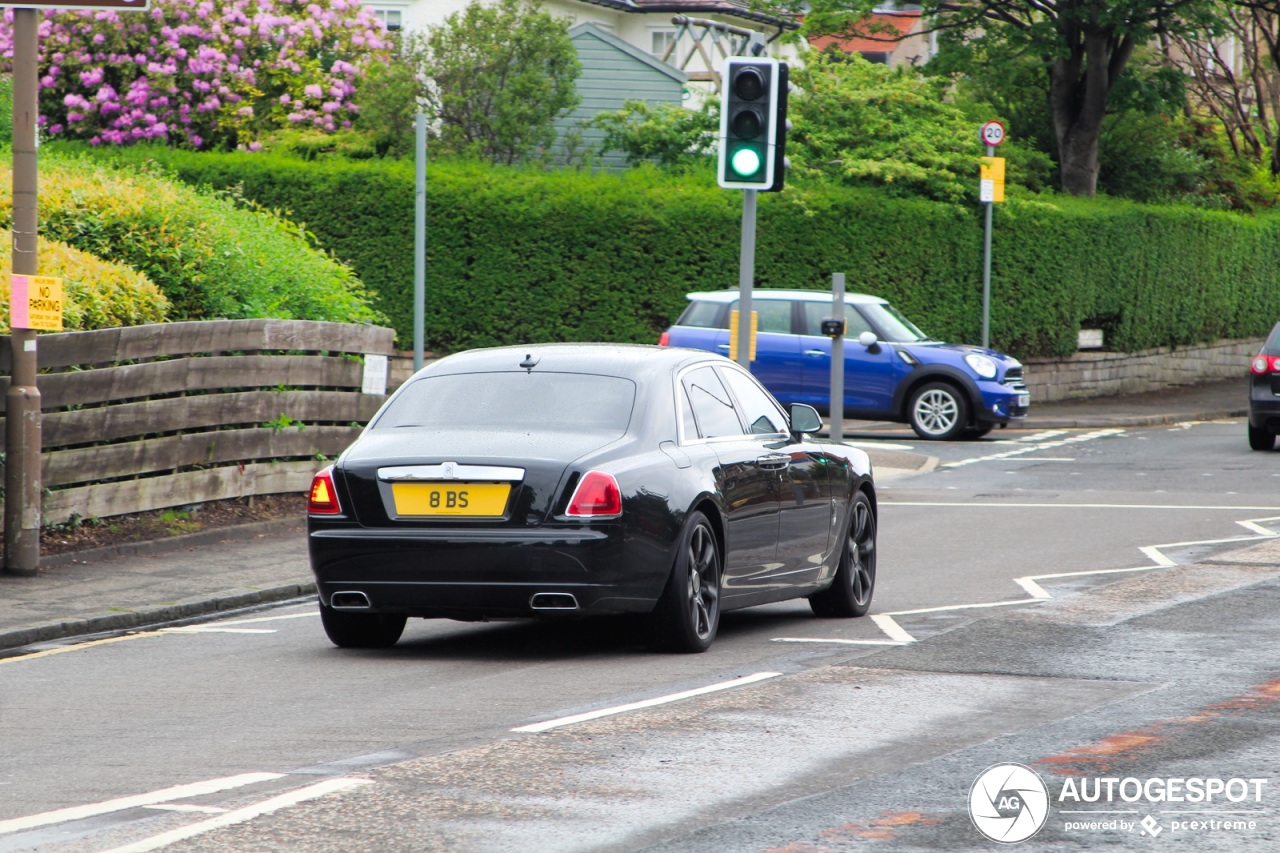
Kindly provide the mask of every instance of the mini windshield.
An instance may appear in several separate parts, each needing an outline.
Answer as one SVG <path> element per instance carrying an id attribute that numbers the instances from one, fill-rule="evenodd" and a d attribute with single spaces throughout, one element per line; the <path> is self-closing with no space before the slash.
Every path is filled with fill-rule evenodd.
<path id="1" fill-rule="evenodd" d="M 636 392 L 634 383 L 625 378 L 587 374 L 519 371 L 431 376 L 415 380 L 398 395 L 370 427 L 375 430 L 405 427 L 458 430 L 493 429 L 538 432 L 567 431 L 605 431 L 622 435 L 629 425 Z"/>
<path id="2" fill-rule="evenodd" d="M 860 304 L 860 309 L 876 328 L 880 330 L 887 342 L 900 343 L 920 342 L 930 340 L 928 336 L 890 304 L 881 303 Z"/>

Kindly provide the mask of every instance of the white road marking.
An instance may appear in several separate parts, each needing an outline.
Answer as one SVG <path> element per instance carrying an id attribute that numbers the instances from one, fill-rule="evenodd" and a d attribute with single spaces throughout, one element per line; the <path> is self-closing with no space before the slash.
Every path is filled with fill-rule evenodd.
<path id="1" fill-rule="evenodd" d="M 1007 451 L 951 462 L 944 463 L 939 467 L 948 468 L 954 468 L 981 462 L 1001 460 L 1037 452 L 1044 449 L 1056 448 L 1109 437 L 1123 433 L 1125 430 L 1117 428 L 1109 428 L 1069 436 L 1058 440 L 1045 440 Z"/>
<path id="2" fill-rule="evenodd" d="M 657 706 L 739 687 L 780 676 L 778 672 L 763 672 L 679 693 L 619 706 L 551 720 L 519 727 L 510 731 L 521 733 L 539 733 L 553 729 L 615 715 Z"/>
<path id="3" fill-rule="evenodd" d="M 215 625 L 204 626 L 200 625 L 161 629 L 162 633 L 171 634 L 193 634 L 216 633 L 243 634 L 273 634 L 278 632 L 274 629 L 262 629 L 223 627 Z"/>
<path id="4" fill-rule="evenodd" d="M 909 641 L 881 640 L 839 639 L 831 638 L 797 638 L 781 637 L 772 639 L 772 641 L 782 643 L 856 645 L 891 646 L 902 645 Z"/>
<path id="5" fill-rule="evenodd" d="M 217 814 L 227 813 L 228 809 L 216 807 L 201 806 L 192 804 L 157 804 L 144 807 L 154 810 L 190 813 Z"/>
<path id="6" fill-rule="evenodd" d="M 181 785 L 148 793 L 130 796 L 97 803 L 71 807 L 29 816 L 0 821 L 0 834 L 8 833 L 135 808 L 208 794 L 281 778 L 285 774 L 273 773 L 249 773 L 240 775 Z"/>
<path id="7" fill-rule="evenodd" d="M 367 784 L 371 784 L 373 780 L 343 777 L 330 779 L 274 797 L 256 804 L 232 811 L 204 821 L 157 835 L 104 852 L 106 853 L 143 853 L 217 829 L 249 821 L 253 819 L 308 800 Z"/>
<path id="8" fill-rule="evenodd" d="M 915 638 L 897 623 L 894 617 L 980 608 L 1039 603 L 1051 599 L 1052 595 L 1038 581 L 1148 571 L 1177 566 L 1176 562 L 1163 553 L 1162 549 L 1207 545 L 1251 542 L 1274 539 L 1280 535 L 1262 526 L 1261 522 L 1280 522 L 1280 516 L 1268 517 L 1235 522 L 1247 529 L 1257 531 L 1258 535 L 1242 537 L 1187 541 L 1140 547 L 1139 551 L 1153 563 L 1137 567 L 1043 574 L 1012 579 L 1031 597 L 1022 600 L 956 605 L 894 612 L 872 616 L 872 620 L 896 643 L 915 642 Z"/>
<path id="9" fill-rule="evenodd" d="M 881 500 L 880 506 L 938 507 L 982 509 L 989 508 L 1023 508 L 1078 509 L 1195 510 L 1199 511 L 1212 510 L 1245 511 L 1277 511 L 1280 507 L 1274 506 L 1210 505 L 1156 505 L 1134 504 L 1080 503 L 1025 503 L 970 501 L 911 501 Z M 1246 522 L 1235 522 L 1242 525 Z"/>

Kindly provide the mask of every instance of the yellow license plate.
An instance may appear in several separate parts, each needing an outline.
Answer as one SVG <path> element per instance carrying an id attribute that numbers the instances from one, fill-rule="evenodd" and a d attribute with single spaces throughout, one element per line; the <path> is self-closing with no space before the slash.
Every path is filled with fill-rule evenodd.
<path id="1" fill-rule="evenodd" d="M 396 515 L 401 516 L 452 516 L 495 517 L 503 515 L 511 487 L 509 483 L 479 483 L 452 482 L 448 483 L 392 483 Z"/>

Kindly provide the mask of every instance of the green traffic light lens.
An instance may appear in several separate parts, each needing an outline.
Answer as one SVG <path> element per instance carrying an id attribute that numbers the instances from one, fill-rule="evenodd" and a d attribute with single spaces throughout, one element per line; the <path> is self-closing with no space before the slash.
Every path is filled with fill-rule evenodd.
<path id="1" fill-rule="evenodd" d="M 741 148 L 733 153 L 730 162 L 730 167 L 737 176 L 748 177 L 757 173 L 762 165 L 761 157 L 758 152 L 750 148 Z"/>

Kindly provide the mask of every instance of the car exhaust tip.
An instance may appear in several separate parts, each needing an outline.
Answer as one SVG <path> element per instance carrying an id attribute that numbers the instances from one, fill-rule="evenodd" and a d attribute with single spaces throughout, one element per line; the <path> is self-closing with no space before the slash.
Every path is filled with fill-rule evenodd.
<path id="1" fill-rule="evenodd" d="M 571 611 L 578 610 L 579 606 L 574 595 L 567 593 L 535 593 L 530 600 L 530 608 L 536 611 Z"/>
<path id="2" fill-rule="evenodd" d="M 330 598 L 330 606 L 337 610 L 357 610 L 368 609 L 372 606 L 369 598 L 364 592 L 354 591 L 333 592 Z"/>

